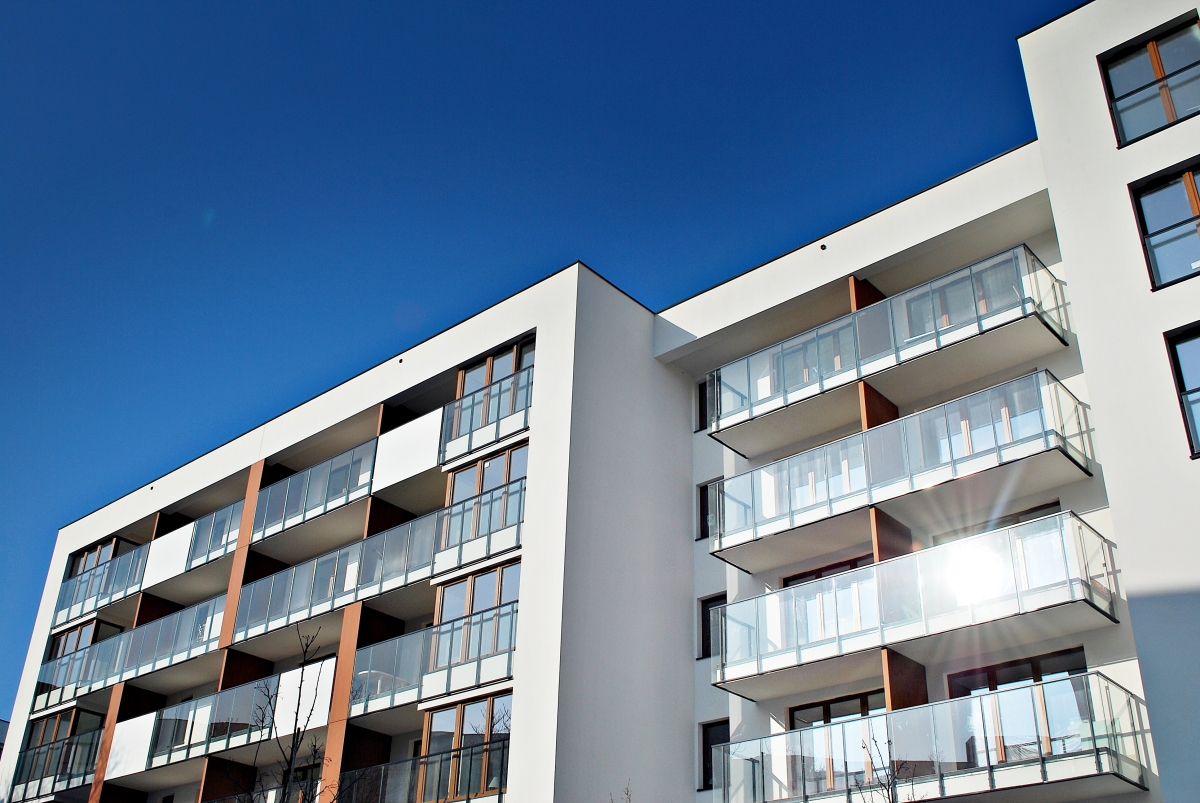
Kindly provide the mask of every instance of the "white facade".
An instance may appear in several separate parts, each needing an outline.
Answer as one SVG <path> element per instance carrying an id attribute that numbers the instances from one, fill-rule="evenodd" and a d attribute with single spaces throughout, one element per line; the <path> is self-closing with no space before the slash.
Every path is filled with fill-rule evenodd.
<path id="1" fill-rule="evenodd" d="M 302 725 L 326 751 L 315 771 L 329 800 L 341 773 L 386 764 L 424 800 L 606 801 L 628 789 L 632 800 L 746 803 L 856 797 L 855 781 L 871 785 L 856 735 L 879 725 L 904 800 L 976 794 L 997 799 L 1187 801 L 1197 781 L 1187 748 L 1200 705 L 1192 670 L 1199 660 L 1200 567 L 1190 546 L 1189 491 L 1200 486 L 1165 335 L 1200 321 L 1200 280 L 1152 289 L 1135 199 L 1142 182 L 1200 158 L 1200 115 L 1119 146 L 1103 75 L 1110 57 L 1195 19 L 1194 6 L 1097 0 L 1020 38 L 1039 139 L 656 314 L 577 263 L 60 530 L 14 709 L 12 738 L 0 761 L 3 800 L 200 802 L 259 790 L 281 756 L 252 749 L 268 732 L 218 711 L 235 693 L 277 682 L 276 714 L 312 708 Z M 30 737 L 48 716 L 67 717 L 78 762 L 39 776 Z M 108 623 L 98 644 L 60 660 L 52 644 L 89 622 Z M 79 574 L 75 557 L 119 537 L 111 561 Z M 720 597 L 712 658 L 703 642 L 705 602 Z M 702 754 L 727 720 L 710 792 Z M 386 803 L 409 801 L 401 784 L 387 787 Z M 334 493 L 338 465 L 351 477 Z"/>

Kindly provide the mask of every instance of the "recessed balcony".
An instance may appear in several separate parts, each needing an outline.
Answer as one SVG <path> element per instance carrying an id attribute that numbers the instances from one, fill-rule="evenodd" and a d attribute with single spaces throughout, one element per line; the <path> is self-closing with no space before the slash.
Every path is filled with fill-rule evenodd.
<path id="1" fill-rule="evenodd" d="M 439 463 L 444 464 L 502 440 L 528 428 L 533 370 L 530 366 L 446 405 L 443 409 L 442 432 L 439 453 Z"/>
<path id="2" fill-rule="evenodd" d="M 885 714 L 714 747 L 714 787 L 720 803 L 771 803 L 787 801 L 931 800 L 963 796 L 990 801 L 1036 800 L 1059 801 L 1088 800 L 1147 789 L 1150 746 L 1144 702 L 1103 675 L 1093 672 L 1005 690 L 902 709 Z"/>
<path id="3" fill-rule="evenodd" d="M 41 665 L 32 710 L 38 711 L 111 686 L 120 681 L 128 680 L 162 670 L 216 650 L 225 606 L 225 594 L 116 635 Z M 157 687 L 171 678 L 159 677 Z M 185 682 L 179 688 L 187 688 L 189 684 Z"/>
<path id="4" fill-rule="evenodd" d="M 919 663 L 942 662 L 979 653 L 982 644 L 994 651 L 1099 628 L 1116 621 L 1117 584 L 1110 543 L 1071 513 L 1063 513 L 925 549 L 827 578 L 823 578 L 717 608 L 713 612 L 713 684 L 756 702 L 881 675 L 880 647 L 899 645 L 899 651 Z"/>
<path id="5" fill-rule="evenodd" d="M 313 618 L 359 600 L 374 598 L 454 569 L 516 548 L 520 543 L 520 532 L 523 519 L 525 482 L 524 478 L 434 512 L 247 585 L 241 592 L 232 640 L 239 642 Z"/>
<path id="6" fill-rule="evenodd" d="M 383 765 L 342 773 L 339 780 L 339 790 L 353 790 L 353 800 L 380 803 L 441 803 L 452 800 L 468 800 L 480 803 L 499 803 L 507 787 L 509 738 L 502 738 Z M 465 739 L 481 738 L 468 735 Z"/>
<path id="7" fill-rule="evenodd" d="M 720 368 L 708 374 L 710 435 L 747 458 L 765 454 L 854 424 L 858 420 L 855 381 L 865 379 L 895 405 L 904 406 L 945 390 L 1047 354 L 1067 344 L 1067 324 L 1062 285 L 1024 245 L 857 311 Z"/>
<path id="8" fill-rule="evenodd" d="M 55 627 L 122 599 L 140 590 L 148 556 L 152 542 L 142 545 L 63 582 L 60 588 L 53 621 Z"/>
<path id="9" fill-rule="evenodd" d="M 90 784 L 93 780 L 98 752 L 103 731 L 97 729 L 57 741 L 24 750 L 18 756 L 9 800 L 13 802 L 55 797 L 66 791 Z"/>
<path id="10" fill-rule="evenodd" d="M 751 574 L 829 554 L 859 541 L 856 517 L 865 517 L 871 505 L 902 522 L 920 521 L 932 509 L 948 519 L 965 518 L 993 509 L 998 500 L 1018 498 L 1078 481 L 1090 474 L 1092 453 L 1086 409 L 1052 374 L 1043 370 L 767 465 L 709 486 L 709 509 L 715 513 L 710 530 L 712 553 Z"/>
<path id="11" fill-rule="evenodd" d="M 349 713 L 351 717 L 371 714 L 473 688 L 511 677 L 517 622 L 517 602 L 510 602 L 491 609 L 439 624 L 358 650 L 356 654 L 354 680 Z"/>

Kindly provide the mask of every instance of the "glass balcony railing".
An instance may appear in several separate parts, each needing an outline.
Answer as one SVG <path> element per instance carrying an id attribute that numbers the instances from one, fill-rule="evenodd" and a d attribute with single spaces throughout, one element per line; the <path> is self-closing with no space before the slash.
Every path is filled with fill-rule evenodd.
<path id="1" fill-rule="evenodd" d="M 1196 217 L 1145 237 L 1146 246 L 1149 254 L 1156 285 L 1163 285 L 1191 275 L 1200 270 L 1200 217 Z"/>
<path id="2" fill-rule="evenodd" d="M 757 675 L 835 656 L 897 643 L 1080 600 L 1085 601 L 1115 620 L 1116 581 L 1111 544 L 1071 513 L 1064 513 L 943 544 L 838 575 L 808 582 L 712 610 L 714 684 Z"/>
<path id="3" fill-rule="evenodd" d="M 716 512 L 709 529 L 714 552 L 974 473 L 1044 451 L 1058 448 L 1085 471 L 1090 471 L 1092 453 L 1086 409 L 1049 371 L 1041 371 L 921 412 L 916 413 L 709 486 L 709 509 Z"/>
<path id="4" fill-rule="evenodd" d="M 366 496 L 370 493 L 376 442 L 372 440 L 344 453 L 260 490 L 257 499 L 251 542 L 256 542 L 315 517 Z"/>
<path id="5" fill-rule="evenodd" d="M 17 759 L 12 788 L 9 800 L 14 802 L 50 796 L 65 790 L 78 787 L 92 782 L 103 729 L 97 729 L 57 741 L 21 751 Z"/>
<path id="6" fill-rule="evenodd" d="M 251 792 L 238 794 L 216 799 L 206 803 L 316 803 L 319 784 L 318 780 L 294 781 L 289 792 L 285 795 L 283 787 L 274 787 L 255 790 Z M 342 803 L 343 797 L 339 791 L 336 799 L 338 803 Z"/>
<path id="7" fill-rule="evenodd" d="M 1171 122 L 1191 116 L 1200 111 L 1200 63 L 1194 63 L 1112 100 L 1112 107 L 1116 118 L 1122 143 L 1126 143 L 1164 127 Z"/>
<path id="8" fill-rule="evenodd" d="M 527 428 L 533 372 L 530 366 L 444 406 L 439 462 L 444 463 L 493 443 Z"/>
<path id="9" fill-rule="evenodd" d="M 59 625 L 123 598 L 140 589 L 150 544 L 147 543 L 67 580 L 61 585 L 54 618 L 54 626 Z"/>
<path id="10" fill-rule="evenodd" d="M 1021 246 L 865 308 L 719 368 L 708 375 L 710 431 L 715 432 L 886 369 L 1021 318 L 1036 314 L 1065 343 L 1067 324 L 1062 285 L 1026 246 Z"/>
<path id="11" fill-rule="evenodd" d="M 356 654 L 350 709 L 350 717 L 451 693 L 511 676 L 517 621 L 517 605 L 515 601 L 494 608 L 433 626 L 358 650 Z"/>
<path id="12" fill-rule="evenodd" d="M 926 800 L 1110 774 L 1145 788 L 1149 743 L 1144 703 L 1100 673 L 1089 673 L 899 710 L 884 714 L 714 747 L 714 788 L 721 803 L 769 803 L 776 801 Z"/>
<path id="13" fill-rule="evenodd" d="M 233 504 L 201 518 L 192 524 L 191 544 L 187 566 L 189 570 L 235 551 L 244 503 L 242 499 Z"/>
<path id="14" fill-rule="evenodd" d="M 517 546 L 520 542 L 525 482 L 521 479 L 252 583 L 242 589 L 235 621 L 233 641 L 240 641 L 298 622 L 362 599 L 368 598 Z"/>
<path id="15" fill-rule="evenodd" d="M 57 659 L 44 663 L 40 669 L 33 707 L 36 711 L 189 659 L 217 648 L 226 597 L 222 595 L 119 634 Z"/>
<path id="16" fill-rule="evenodd" d="M 151 739 L 148 769 L 206 754 L 264 740 L 273 734 L 273 710 L 278 697 L 279 675 L 248 683 L 160 710 L 157 714 Z"/>
<path id="17" fill-rule="evenodd" d="M 444 803 L 451 800 L 471 800 L 483 797 L 494 797 L 506 791 L 510 739 L 504 738 L 462 747 L 458 749 L 371 767 L 341 774 L 338 787 L 338 803 Z M 466 736 L 466 740 L 480 737 Z"/>

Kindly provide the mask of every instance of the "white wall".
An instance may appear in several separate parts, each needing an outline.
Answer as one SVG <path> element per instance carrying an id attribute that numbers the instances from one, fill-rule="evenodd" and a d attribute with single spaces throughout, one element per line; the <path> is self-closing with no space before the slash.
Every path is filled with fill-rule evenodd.
<path id="1" fill-rule="evenodd" d="M 136 718 L 117 723 L 114 729 L 105 775 L 107 781 L 147 770 L 146 769 L 157 714 L 153 712 Z"/>
<path id="2" fill-rule="evenodd" d="M 377 447 L 372 484 L 373 490 L 380 490 L 437 466 L 442 416 L 442 410 L 438 408 L 379 437 Z"/>
<path id="3" fill-rule="evenodd" d="M 187 568 L 187 561 L 190 550 L 193 525 L 188 525 L 165 535 L 151 542 L 146 559 L 146 564 L 143 574 L 142 587 L 148 589 L 161 582 L 183 573 Z"/>

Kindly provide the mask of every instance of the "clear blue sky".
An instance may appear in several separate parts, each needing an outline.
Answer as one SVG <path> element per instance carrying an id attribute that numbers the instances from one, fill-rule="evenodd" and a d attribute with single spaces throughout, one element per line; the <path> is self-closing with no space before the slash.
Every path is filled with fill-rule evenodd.
<path id="1" fill-rule="evenodd" d="M 1035 137 L 1015 36 L 1067 10 L 1076 0 L 878 3 L 706 3 L 677 3 L 100 3 L 4 2 L 0 8 L 0 476 L 5 493 L 0 566 L 0 717 L 10 710 L 57 528 L 573 261 L 583 261 L 656 310 Z"/>

